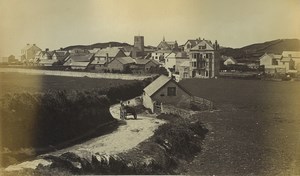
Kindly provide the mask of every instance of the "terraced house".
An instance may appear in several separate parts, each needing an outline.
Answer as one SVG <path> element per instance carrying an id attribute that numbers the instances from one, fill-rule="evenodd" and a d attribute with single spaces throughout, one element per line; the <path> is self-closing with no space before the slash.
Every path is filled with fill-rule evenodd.
<path id="1" fill-rule="evenodd" d="M 37 52 L 35 56 L 35 60 L 34 62 L 36 65 L 48 67 L 53 66 L 63 65 L 65 61 L 65 59 L 69 56 L 69 52 L 67 51 L 59 50 L 49 51 L 48 47 L 45 51 L 41 51 Z"/>

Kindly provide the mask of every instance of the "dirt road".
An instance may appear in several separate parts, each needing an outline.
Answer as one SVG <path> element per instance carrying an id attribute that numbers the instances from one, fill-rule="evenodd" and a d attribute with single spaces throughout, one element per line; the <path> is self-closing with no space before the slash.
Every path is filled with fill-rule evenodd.
<path id="1" fill-rule="evenodd" d="M 155 130 L 162 124 L 166 122 L 156 119 L 154 115 L 144 114 L 138 114 L 138 119 L 133 121 L 133 117 L 128 116 L 128 120 L 121 122 L 119 112 L 120 105 L 115 105 L 110 108 L 111 113 L 114 118 L 118 119 L 121 124 L 118 129 L 111 133 L 98 137 L 92 139 L 81 144 L 76 145 L 54 152 L 43 155 L 37 158 L 42 158 L 47 155 L 58 156 L 64 153 L 68 152 L 72 152 L 80 156 L 84 156 L 86 152 L 92 153 L 96 153 L 108 155 L 112 155 L 124 152 L 135 147 L 140 143 L 153 135 Z M 47 165 L 51 163 L 43 159 L 40 159 L 32 161 L 24 162 L 20 164 L 7 167 L 5 170 L 8 171 L 19 170 L 23 168 L 30 168 L 34 169 L 39 164 Z M 131 105 L 135 103 L 135 101 L 131 101 Z"/>

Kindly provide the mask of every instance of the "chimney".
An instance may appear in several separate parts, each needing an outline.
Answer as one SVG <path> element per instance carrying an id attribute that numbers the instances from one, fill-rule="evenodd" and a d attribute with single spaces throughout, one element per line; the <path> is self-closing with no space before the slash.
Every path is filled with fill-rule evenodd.
<path id="1" fill-rule="evenodd" d="M 219 48 L 219 45 L 216 39 L 215 41 L 215 45 L 214 43 L 215 49 L 216 50 L 220 49 Z"/>
<path id="2" fill-rule="evenodd" d="M 46 48 L 45 51 L 49 51 L 49 48 Z"/>
<path id="3" fill-rule="evenodd" d="M 108 62 L 109 56 L 107 52 L 106 55 L 106 62 Z"/>
<path id="4" fill-rule="evenodd" d="M 61 50 L 63 50 L 62 46 L 60 49 Z"/>
<path id="5" fill-rule="evenodd" d="M 36 44 L 33 44 L 33 46 L 36 46 Z"/>
<path id="6" fill-rule="evenodd" d="M 29 46 L 29 43 L 27 43 L 27 46 Z"/>

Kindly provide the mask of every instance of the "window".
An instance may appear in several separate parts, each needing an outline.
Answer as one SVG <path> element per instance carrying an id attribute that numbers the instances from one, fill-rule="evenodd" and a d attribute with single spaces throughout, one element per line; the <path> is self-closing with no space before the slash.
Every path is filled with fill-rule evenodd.
<path id="1" fill-rule="evenodd" d="M 176 87 L 168 87 L 167 90 L 167 95 L 170 96 L 176 96 Z"/>
<path id="2" fill-rule="evenodd" d="M 272 59 L 272 65 L 278 65 L 278 61 L 276 59 Z"/>
<path id="3" fill-rule="evenodd" d="M 188 73 L 184 73 L 183 77 L 186 78 L 188 78 Z"/>

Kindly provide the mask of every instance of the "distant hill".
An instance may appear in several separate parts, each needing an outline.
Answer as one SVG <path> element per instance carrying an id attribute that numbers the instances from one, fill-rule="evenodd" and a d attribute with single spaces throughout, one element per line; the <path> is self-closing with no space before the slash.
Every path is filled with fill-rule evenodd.
<path id="1" fill-rule="evenodd" d="M 221 55 L 230 56 L 240 61 L 240 62 L 245 61 L 245 62 L 258 60 L 260 56 L 261 56 L 265 53 L 270 53 L 281 54 L 283 50 L 284 51 L 300 51 L 300 40 L 298 39 L 280 39 L 276 40 L 270 41 L 267 42 L 254 44 L 239 48 L 236 49 L 223 47 L 220 50 Z"/>
<path id="2" fill-rule="evenodd" d="M 107 42 L 105 43 L 99 43 L 88 45 L 76 45 L 68 46 L 62 49 L 65 50 L 71 50 L 77 48 L 81 49 L 85 49 L 90 50 L 96 48 L 105 48 L 110 46 L 113 47 L 124 47 L 129 48 L 134 46 L 127 43 L 113 42 Z M 150 46 L 145 46 L 145 48 L 154 48 L 156 47 Z"/>
<path id="3" fill-rule="evenodd" d="M 105 48 L 110 46 L 113 47 L 129 47 L 133 46 L 127 43 L 113 42 L 107 42 L 105 43 L 99 43 L 88 45 L 74 45 L 63 48 L 63 50 L 71 50 L 77 48 L 84 49 L 88 49 L 88 50 L 96 48 Z"/>

